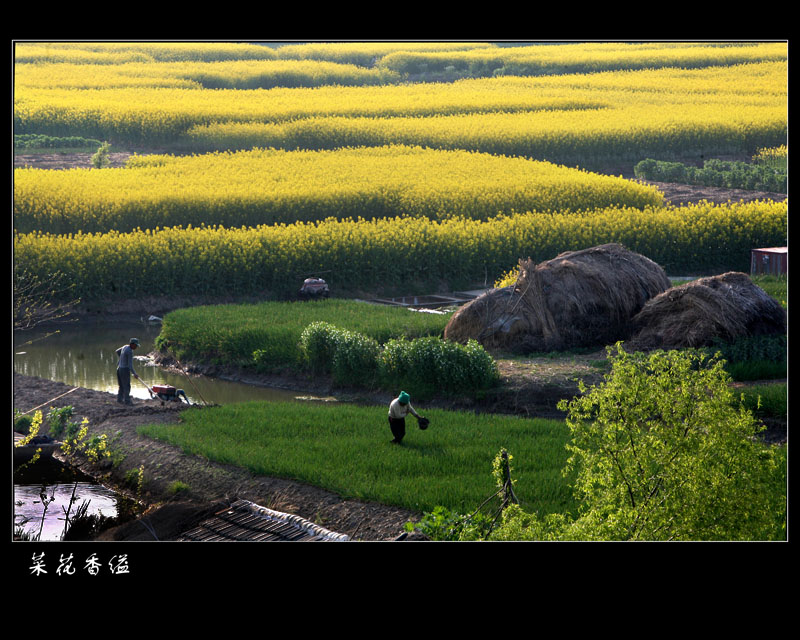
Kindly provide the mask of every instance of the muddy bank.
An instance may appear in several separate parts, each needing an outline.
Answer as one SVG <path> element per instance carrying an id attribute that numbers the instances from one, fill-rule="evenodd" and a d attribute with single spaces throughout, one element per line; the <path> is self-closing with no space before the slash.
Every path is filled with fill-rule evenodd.
<path id="1" fill-rule="evenodd" d="M 440 396 L 415 400 L 416 406 L 486 413 L 497 413 L 557 419 L 563 419 L 564 415 L 556 406 L 559 400 L 572 398 L 579 393 L 578 378 L 588 385 L 599 384 L 605 371 L 606 354 L 604 350 L 558 358 L 545 356 L 507 359 L 497 358 L 500 381 L 495 388 L 485 391 L 479 398 Z M 396 394 L 387 390 L 371 390 L 334 384 L 332 377 L 321 375 L 311 377 L 287 370 L 279 373 L 264 374 L 247 371 L 237 367 L 187 362 L 178 363 L 168 355 L 160 352 L 148 354 L 158 366 L 169 371 L 199 375 L 236 382 L 288 390 L 315 397 L 327 398 L 333 401 L 388 406 Z"/>

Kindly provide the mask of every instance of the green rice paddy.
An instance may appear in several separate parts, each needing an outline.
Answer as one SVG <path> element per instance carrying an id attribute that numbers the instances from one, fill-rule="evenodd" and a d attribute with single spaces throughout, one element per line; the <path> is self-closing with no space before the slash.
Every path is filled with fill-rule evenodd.
<path id="1" fill-rule="evenodd" d="M 417 412 L 431 419 L 430 428 L 421 431 L 412 417 L 406 420 L 407 435 L 401 446 L 389 443 L 392 437 L 387 420 L 388 407 L 330 403 L 265 403 L 253 402 L 227 406 L 187 409 L 180 424 L 143 426 L 139 432 L 181 447 L 186 453 L 202 456 L 215 462 L 240 466 L 258 475 L 287 478 L 334 491 L 343 497 L 375 501 L 422 512 L 440 505 L 466 513 L 472 511 L 497 490 L 492 477 L 492 460 L 503 447 L 513 456 L 512 471 L 516 493 L 526 510 L 544 513 L 571 511 L 575 507 L 567 481 L 561 473 L 567 458 L 568 427 L 561 421 L 428 409 L 416 405 Z"/>

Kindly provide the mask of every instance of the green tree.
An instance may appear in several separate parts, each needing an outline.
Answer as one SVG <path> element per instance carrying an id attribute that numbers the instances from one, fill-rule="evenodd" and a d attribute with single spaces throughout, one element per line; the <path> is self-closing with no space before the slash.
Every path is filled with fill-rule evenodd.
<path id="1" fill-rule="evenodd" d="M 581 395 L 558 406 L 569 413 L 566 421 L 572 435 L 565 474 L 575 474 L 574 489 L 580 505 L 576 518 L 553 514 L 541 519 L 516 507 L 506 510 L 503 526 L 492 539 L 653 540 L 756 540 L 785 539 L 786 495 L 786 467 L 782 450 L 759 442 L 755 435 L 764 427 L 737 401 L 721 359 L 693 350 L 628 354 L 618 344 L 607 351 L 613 367 L 603 383 L 588 389 L 581 387 Z"/>
<path id="2" fill-rule="evenodd" d="M 91 161 L 94 168 L 104 168 L 110 166 L 110 160 L 109 156 L 111 145 L 107 142 L 103 142 L 92 157 Z"/>

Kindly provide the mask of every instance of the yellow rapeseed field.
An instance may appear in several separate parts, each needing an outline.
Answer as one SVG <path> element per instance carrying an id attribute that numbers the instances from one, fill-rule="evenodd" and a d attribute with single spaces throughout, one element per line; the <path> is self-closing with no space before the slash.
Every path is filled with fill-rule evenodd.
<path id="1" fill-rule="evenodd" d="M 32 69 L 38 65 L 19 65 L 15 105 L 15 132 L 61 135 L 81 135 L 120 144 L 182 144 L 198 151 L 268 145 L 287 148 L 331 148 L 335 146 L 397 143 L 466 148 L 570 163 L 587 154 L 601 159 L 635 153 L 639 145 L 646 144 L 648 151 L 672 154 L 752 152 L 753 148 L 785 144 L 788 115 L 788 60 L 689 69 L 673 67 L 531 77 L 506 77 L 469 79 L 451 83 L 432 83 L 257 89 L 200 89 L 203 81 L 222 87 L 256 82 L 274 61 L 212 65 L 151 63 L 130 74 L 119 64 L 115 71 L 92 72 L 100 65 L 63 65 L 58 69 Z M 69 88 L 71 70 L 74 85 L 85 90 Z"/>
<path id="2" fill-rule="evenodd" d="M 725 65 L 787 59 L 789 46 L 785 42 L 743 43 L 660 42 L 650 43 L 589 42 L 583 43 L 492 48 L 481 48 L 465 51 L 400 51 L 386 54 L 379 62 L 381 66 L 400 72 L 446 70 L 491 73 L 506 75 L 534 75 L 546 73 L 584 73 L 610 70 L 643 69 L 671 66 L 686 68 Z"/>
<path id="3" fill-rule="evenodd" d="M 14 264 L 41 276 L 64 271 L 86 299 L 186 291 L 201 293 L 292 293 L 299 274 L 324 270 L 339 288 L 374 290 L 387 285 L 465 286 L 494 279 L 522 257 L 545 260 L 565 251 L 616 240 L 656 261 L 671 273 L 747 268 L 750 248 L 786 244 L 787 204 L 770 202 L 666 208 L 651 188 L 584 170 L 646 159 L 701 159 L 786 146 L 788 119 L 788 56 L 786 43 L 592 43 L 510 47 L 481 43 L 314 43 L 275 47 L 235 43 L 15 43 L 14 132 L 108 140 L 114 148 L 192 152 L 197 156 L 134 156 L 126 168 L 53 171 L 23 168 L 14 171 Z"/>
<path id="4" fill-rule="evenodd" d="M 133 296 L 191 292 L 197 294 L 258 293 L 293 294 L 304 273 L 325 270 L 327 280 L 340 290 L 370 290 L 406 286 L 409 294 L 418 286 L 435 286 L 444 281 L 457 288 L 485 280 L 489 285 L 520 258 L 549 259 L 562 252 L 616 241 L 653 259 L 670 273 L 695 273 L 717 269 L 748 270 L 750 249 L 756 246 L 774 246 L 786 243 L 788 203 L 767 202 L 719 204 L 704 203 L 682 207 L 614 207 L 583 213 L 526 213 L 497 217 L 484 221 L 458 217 L 437 221 L 425 218 L 337 219 L 232 229 L 208 226 L 137 231 L 61 235 L 38 232 L 14 235 L 14 251 L 18 266 L 40 275 L 62 270 L 78 289 L 69 293 L 91 299 L 121 295 Z"/>
<path id="5" fill-rule="evenodd" d="M 372 218 L 406 215 L 440 219 L 459 216 L 483 220 L 501 213 L 532 211 L 576 211 L 614 206 L 642 207 L 662 203 L 662 196 L 655 188 L 612 177 L 537 161 L 456 150 L 446 151 L 401 145 L 324 151 L 291 151 L 267 149 L 186 156 L 154 155 L 133 157 L 126 168 L 55 170 L 19 168 L 14 171 L 14 227 L 21 231 L 41 230 L 62 233 L 212 224 L 239 226 L 353 217 Z"/>

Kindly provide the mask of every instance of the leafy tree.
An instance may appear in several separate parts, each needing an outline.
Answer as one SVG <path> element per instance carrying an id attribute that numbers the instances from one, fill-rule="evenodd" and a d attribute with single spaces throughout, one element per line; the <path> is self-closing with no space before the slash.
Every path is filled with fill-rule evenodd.
<path id="1" fill-rule="evenodd" d="M 506 510 L 503 525 L 492 539 L 651 540 L 750 540 L 785 539 L 785 458 L 781 449 L 762 444 L 754 437 L 763 427 L 735 398 L 721 359 L 693 350 L 628 354 L 617 343 L 615 356 L 608 347 L 612 368 L 603 383 L 590 389 L 581 386 L 581 395 L 558 406 L 568 412 L 567 424 L 572 434 L 565 474 L 575 474 L 574 490 L 580 503 L 577 518 L 552 513 L 542 519 L 513 506 Z"/>

